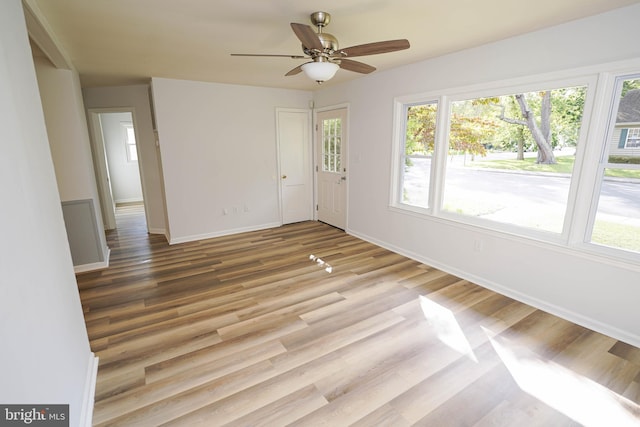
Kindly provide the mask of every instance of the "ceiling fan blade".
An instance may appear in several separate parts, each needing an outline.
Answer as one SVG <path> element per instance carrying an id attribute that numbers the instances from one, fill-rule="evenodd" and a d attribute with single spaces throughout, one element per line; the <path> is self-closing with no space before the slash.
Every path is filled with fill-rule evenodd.
<path id="1" fill-rule="evenodd" d="M 347 59 L 342 59 L 338 62 L 340 62 L 340 68 L 347 70 L 364 74 L 368 74 L 376 70 L 376 68 L 370 65 L 360 62 Z"/>
<path id="2" fill-rule="evenodd" d="M 295 59 L 302 59 L 307 58 L 307 57 L 300 55 L 291 55 L 269 54 L 240 54 L 232 53 L 231 56 L 255 57 L 285 57 Z"/>
<path id="3" fill-rule="evenodd" d="M 294 32 L 305 48 L 314 49 L 321 51 L 323 48 L 322 42 L 314 30 L 308 25 L 296 23 L 290 23 L 291 26 Z"/>
<path id="4" fill-rule="evenodd" d="M 371 55 L 392 52 L 407 49 L 410 47 L 409 41 L 405 39 L 399 39 L 397 40 L 390 40 L 386 41 L 369 43 L 346 48 L 339 51 L 340 54 L 349 57 L 353 57 Z"/>
<path id="5" fill-rule="evenodd" d="M 284 75 L 286 76 L 290 76 L 300 74 L 298 73 L 302 72 L 302 65 L 299 65 L 291 70 Z"/>

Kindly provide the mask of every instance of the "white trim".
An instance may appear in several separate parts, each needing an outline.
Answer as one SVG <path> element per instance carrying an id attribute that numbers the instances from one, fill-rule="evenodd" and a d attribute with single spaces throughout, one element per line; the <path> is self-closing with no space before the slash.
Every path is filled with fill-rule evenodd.
<path id="1" fill-rule="evenodd" d="M 203 240 L 231 235 L 248 232 L 280 227 L 282 225 L 278 221 L 273 223 L 268 223 L 254 226 L 218 231 L 219 232 L 208 233 L 197 235 L 193 235 L 185 236 L 173 239 L 169 239 L 169 244 L 171 245 L 190 242 Z"/>
<path id="2" fill-rule="evenodd" d="M 23 0 L 22 2 L 27 30 L 31 39 L 37 45 L 56 68 L 70 70 L 74 69 L 72 63 L 56 38 L 55 33 L 51 28 L 43 14 L 34 0 Z"/>
<path id="3" fill-rule="evenodd" d="M 127 203 L 143 203 L 144 200 L 139 198 L 129 198 L 125 199 L 119 199 L 115 200 L 116 205 L 120 203 L 120 204 Z"/>
<path id="4" fill-rule="evenodd" d="M 620 329 L 554 304 L 530 296 L 468 272 L 436 261 L 432 259 L 360 233 L 349 230 L 349 234 L 419 262 L 456 276 L 480 286 L 506 296 L 574 323 L 600 333 L 640 348 L 640 335 Z"/>
<path id="5" fill-rule="evenodd" d="M 165 235 L 166 238 L 166 230 L 162 228 L 149 228 L 149 231 L 148 229 L 149 234 L 158 234 Z"/>
<path id="6" fill-rule="evenodd" d="M 74 266 L 74 272 L 75 274 L 105 269 L 109 267 L 110 252 L 112 251 L 107 246 L 105 256 L 105 261 L 88 264 L 85 264 Z"/>
<path id="7" fill-rule="evenodd" d="M 106 149 L 104 145 L 104 141 L 98 141 L 102 132 L 99 117 L 102 114 L 117 113 L 130 113 L 135 134 L 138 136 L 140 127 L 138 127 L 135 107 L 129 106 L 123 107 L 106 107 L 88 108 L 87 110 L 90 138 L 98 188 L 100 193 L 100 204 L 105 203 L 103 199 L 107 198 L 110 186 L 108 182 L 108 167 L 106 163 Z M 147 203 L 147 189 L 146 176 L 144 172 L 144 161 L 141 155 L 141 150 L 139 142 L 137 140 L 136 147 L 138 154 L 138 165 L 140 181 L 142 191 L 146 225 L 148 229 L 150 223 L 149 216 L 149 209 Z M 113 229 L 116 227 L 115 220 L 115 210 L 112 218 L 110 208 L 107 213 L 110 217 L 104 220 L 106 229 Z M 100 125 L 100 129 L 95 128 Z M 116 201 L 113 200 L 115 206 Z"/>
<path id="8" fill-rule="evenodd" d="M 335 104 L 323 107 L 316 108 L 312 111 L 315 113 L 328 111 L 341 109 L 345 108 L 348 112 L 350 104 L 348 103 L 342 103 L 338 104 Z"/>
<path id="9" fill-rule="evenodd" d="M 95 111 L 92 109 L 87 109 L 87 120 L 95 178 L 98 191 L 101 216 L 104 223 L 104 228 L 107 230 L 115 229 L 116 225 L 115 214 L 115 204 L 109 183 L 108 172 L 108 168 L 106 162 L 106 150 L 100 120 L 100 111 Z"/>
<path id="10" fill-rule="evenodd" d="M 79 424 L 80 426 L 91 427 L 92 425 L 93 412 L 95 400 L 95 394 L 99 362 L 99 358 L 92 352 L 90 354 L 84 390 L 84 395 L 80 415 Z"/>

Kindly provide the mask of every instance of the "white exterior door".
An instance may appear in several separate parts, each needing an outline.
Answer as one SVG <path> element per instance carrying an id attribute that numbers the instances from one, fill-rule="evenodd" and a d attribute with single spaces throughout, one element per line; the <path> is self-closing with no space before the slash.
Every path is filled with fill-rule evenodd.
<path id="1" fill-rule="evenodd" d="M 347 184 L 347 108 L 317 112 L 316 138 L 317 144 L 316 168 L 317 174 L 318 220 L 344 230 L 346 226 Z"/>
<path id="2" fill-rule="evenodd" d="M 277 109 L 277 136 L 279 156 L 279 170 L 281 218 L 283 224 L 305 221 L 313 219 L 313 199 L 311 145 L 311 114 L 310 110 L 288 109 Z"/>

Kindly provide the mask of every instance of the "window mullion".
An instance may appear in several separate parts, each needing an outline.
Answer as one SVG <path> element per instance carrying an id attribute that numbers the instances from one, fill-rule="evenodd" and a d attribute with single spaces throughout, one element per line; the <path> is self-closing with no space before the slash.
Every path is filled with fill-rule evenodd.
<path id="1" fill-rule="evenodd" d="M 586 106 L 583 117 L 583 123 L 586 135 L 586 139 L 581 143 L 581 168 L 575 171 L 577 185 L 575 198 L 569 202 L 573 204 L 572 215 L 565 224 L 568 245 L 581 245 L 588 240 L 588 235 L 594 221 L 601 185 L 601 179 L 604 169 L 603 157 L 605 155 L 601 139 L 607 137 L 608 118 L 610 114 L 607 100 L 611 98 L 613 92 L 612 79 L 604 73 L 599 75 L 593 89 L 587 91 Z"/>
<path id="2" fill-rule="evenodd" d="M 448 138 L 450 122 L 450 99 L 443 95 L 438 101 L 439 106 L 436 121 L 435 144 L 434 154 L 432 162 L 431 179 L 430 204 L 433 215 L 438 216 L 442 208 L 442 204 L 444 187 L 444 181 L 448 152 Z"/>

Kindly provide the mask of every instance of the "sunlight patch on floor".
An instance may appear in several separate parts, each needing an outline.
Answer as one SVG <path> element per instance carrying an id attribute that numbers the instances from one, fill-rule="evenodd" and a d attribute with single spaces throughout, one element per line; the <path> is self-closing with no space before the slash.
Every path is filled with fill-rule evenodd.
<path id="1" fill-rule="evenodd" d="M 552 361 L 542 359 L 526 348 L 509 343 L 506 339 L 499 337 L 493 337 L 491 332 L 483 328 L 489 337 L 490 342 L 518 385 L 522 390 L 579 423 L 585 426 L 604 426 L 628 427 L 640 425 L 640 406 L 603 386 Z"/>
<path id="2" fill-rule="evenodd" d="M 420 296 L 420 305 L 425 317 L 429 323 L 434 328 L 436 335 L 440 341 L 449 347 L 476 362 L 478 361 L 464 333 L 455 318 L 454 314 L 448 309 L 432 301 L 424 296 Z"/>

